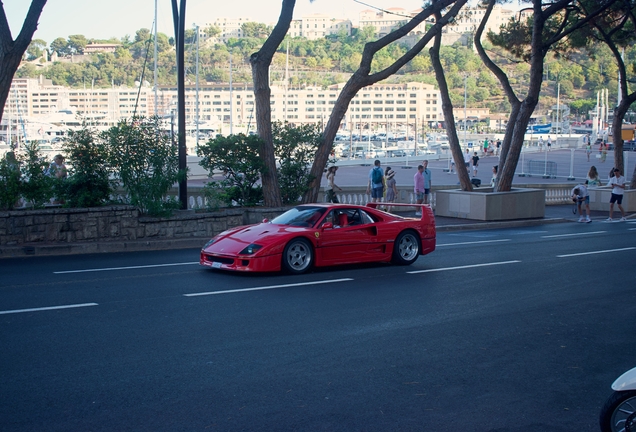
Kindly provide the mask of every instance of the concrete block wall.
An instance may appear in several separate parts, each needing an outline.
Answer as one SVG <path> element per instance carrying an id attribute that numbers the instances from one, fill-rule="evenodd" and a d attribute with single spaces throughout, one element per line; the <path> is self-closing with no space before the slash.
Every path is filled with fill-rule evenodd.
<path id="1" fill-rule="evenodd" d="M 138 210 L 131 206 L 112 206 L 100 208 L 24 210 L 0 212 L 0 248 L 42 243 L 64 244 L 68 243 L 129 241 L 166 239 L 210 238 L 226 229 L 241 225 L 259 222 L 266 218 L 270 219 L 285 211 L 287 208 L 271 209 L 258 208 L 240 209 L 228 209 L 215 212 L 197 213 L 193 211 L 176 212 L 173 216 L 166 218 L 157 218 L 140 215 Z"/>

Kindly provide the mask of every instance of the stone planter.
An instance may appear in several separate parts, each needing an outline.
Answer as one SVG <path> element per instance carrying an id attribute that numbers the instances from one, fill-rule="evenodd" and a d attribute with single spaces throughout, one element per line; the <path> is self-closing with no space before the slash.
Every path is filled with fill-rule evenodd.
<path id="1" fill-rule="evenodd" d="M 543 218 L 545 214 L 545 189 L 514 189 L 509 192 L 493 192 L 493 188 L 481 188 L 471 192 L 467 192 L 460 190 L 440 190 L 436 192 L 436 215 L 450 217 L 487 221 L 515 220 L 522 219 Z"/>
<path id="2" fill-rule="evenodd" d="M 590 197 L 590 210 L 609 211 L 609 203 L 611 196 L 611 188 L 606 186 L 602 187 L 594 188 L 591 187 L 587 189 Z M 625 190 L 622 202 L 622 206 L 626 212 L 636 212 L 636 189 L 629 189 Z M 615 212 L 619 212 L 620 217 L 620 212 L 615 204 Z"/>

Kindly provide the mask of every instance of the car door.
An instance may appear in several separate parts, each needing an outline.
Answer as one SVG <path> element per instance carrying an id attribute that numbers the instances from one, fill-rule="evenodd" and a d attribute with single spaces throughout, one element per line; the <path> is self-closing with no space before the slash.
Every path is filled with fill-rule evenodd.
<path id="1" fill-rule="evenodd" d="M 382 254 L 384 246 L 378 244 L 377 227 L 375 222 L 365 212 L 356 208 L 338 208 L 324 220 L 332 221 L 334 228 L 321 229 L 317 242 L 317 251 L 322 262 L 326 264 L 339 264 L 363 262 L 377 261 Z"/>

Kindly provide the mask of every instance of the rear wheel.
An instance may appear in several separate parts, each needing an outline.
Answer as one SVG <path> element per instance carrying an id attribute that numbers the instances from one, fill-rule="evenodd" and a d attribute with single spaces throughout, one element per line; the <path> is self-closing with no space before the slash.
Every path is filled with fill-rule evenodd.
<path id="1" fill-rule="evenodd" d="M 287 244 L 284 250 L 282 261 L 283 268 L 287 271 L 294 274 L 301 274 L 308 270 L 313 265 L 313 250 L 309 242 L 304 239 L 299 238 L 291 241 Z"/>
<path id="2" fill-rule="evenodd" d="M 394 264 L 401 265 L 409 265 L 416 261 L 420 253 L 420 245 L 418 235 L 413 231 L 405 231 L 400 233 L 396 239 L 394 245 L 393 256 L 392 260 Z"/>

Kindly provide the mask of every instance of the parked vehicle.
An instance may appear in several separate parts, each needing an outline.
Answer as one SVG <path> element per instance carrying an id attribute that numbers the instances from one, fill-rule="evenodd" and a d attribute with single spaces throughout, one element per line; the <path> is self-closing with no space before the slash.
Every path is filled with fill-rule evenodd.
<path id="1" fill-rule="evenodd" d="M 366 206 L 339 204 L 319 204 L 301 205 L 291 209 L 270 221 L 266 220 L 258 224 L 237 227 L 223 232 L 211 239 L 201 250 L 200 265 L 211 268 L 247 272 L 273 272 L 283 270 L 295 274 L 305 273 L 314 266 L 318 267 L 369 262 L 392 262 L 399 265 L 410 265 L 420 256 L 434 251 L 436 243 L 435 218 L 429 205 L 419 205 L 422 216 L 416 218 L 399 216 L 376 209 L 378 203 L 370 203 Z M 406 204 L 390 204 L 394 206 L 406 206 Z"/>
<path id="2" fill-rule="evenodd" d="M 602 432 L 625 432 L 636 431 L 636 367 L 622 374 L 611 386 L 614 391 L 601 409 L 599 421 Z"/>

